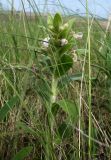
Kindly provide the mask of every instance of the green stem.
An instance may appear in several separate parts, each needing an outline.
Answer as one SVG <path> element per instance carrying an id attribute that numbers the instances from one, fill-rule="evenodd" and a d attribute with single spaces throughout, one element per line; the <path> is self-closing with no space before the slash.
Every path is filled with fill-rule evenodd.
<path id="1" fill-rule="evenodd" d="M 58 83 L 57 79 L 53 76 L 52 77 L 52 90 L 51 88 L 52 94 L 50 98 L 50 123 L 51 129 L 51 133 L 53 133 L 53 132 L 54 118 L 52 114 L 52 107 L 53 103 L 57 102 L 56 101 L 57 93 L 57 83 Z"/>
<path id="2" fill-rule="evenodd" d="M 52 78 L 52 94 L 50 102 L 51 104 L 55 103 L 57 95 L 57 85 L 58 81 L 53 75 Z"/>
<path id="3" fill-rule="evenodd" d="M 57 78 L 56 80 L 54 76 L 52 76 L 52 80 L 51 89 L 52 94 L 51 95 L 49 105 L 49 111 L 48 109 L 49 115 L 49 123 L 51 131 L 52 132 L 53 132 L 53 128 L 54 118 L 52 112 L 52 107 L 53 103 L 57 102 L 56 101 L 57 93 L 57 82 L 58 84 Z"/>
<path id="4" fill-rule="evenodd" d="M 52 113 L 52 107 L 53 103 L 57 102 L 56 101 L 57 93 L 57 83 L 58 83 L 57 79 L 53 76 L 52 77 L 51 91 L 52 93 L 50 98 L 50 102 L 48 104 L 48 122 L 49 128 L 50 132 L 49 130 L 50 136 L 49 135 L 50 139 L 48 139 L 48 144 L 49 142 L 47 149 L 47 154 L 49 159 L 52 159 L 52 156 L 54 160 L 56 160 L 55 154 L 54 151 L 54 142 L 53 144 L 54 136 L 54 117 Z"/>

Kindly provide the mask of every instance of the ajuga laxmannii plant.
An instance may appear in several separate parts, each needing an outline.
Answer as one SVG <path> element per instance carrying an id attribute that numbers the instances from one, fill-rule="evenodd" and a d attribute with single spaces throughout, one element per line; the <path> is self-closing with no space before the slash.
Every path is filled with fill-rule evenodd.
<path id="1" fill-rule="evenodd" d="M 64 77 L 68 79 L 68 75 L 67 74 L 69 70 L 73 67 L 75 52 L 74 47 L 76 43 L 75 38 L 75 34 L 77 38 L 77 35 L 72 31 L 72 27 L 74 23 L 74 19 L 70 19 L 67 23 L 63 23 L 63 20 L 60 14 L 58 13 L 56 13 L 54 17 L 50 16 L 48 17 L 47 24 L 48 25 L 47 32 L 47 36 L 42 40 L 41 47 L 41 55 L 43 56 L 42 58 L 46 60 L 45 63 L 47 67 L 50 78 L 51 93 L 48 104 L 48 106 L 50 102 L 50 111 L 53 103 L 57 102 L 57 96 L 60 88 L 58 86 L 60 85 L 60 81 L 63 82 L 62 80 Z M 79 77 L 76 78 L 80 78 L 80 75 Z M 77 60 L 77 57 L 76 58 Z M 65 100 L 64 101 L 65 103 Z"/>
<path id="2" fill-rule="evenodd" d="M 48 119 L 50 131 L 51 140 L 53 144 L 51 145 L 55 148 L 53 145 L 55 144 L 55 137 L 59 137 L 56 135 L 59 135 L 61 141 L 65 134 L 69 136 L 70 134 L 69 132 L 73 133 L 73 126 L 79 117 L 78 116 L 78 108 L 75 102 L 68 100 L 70 99 L 61 98 L 57 95 L 60 93 L 61 86 L 62 86 L 67 83 L 63 83 L 65 82 L 69 83 L 71 79 L 71 75 L 68 74 L 69 70 L 73 67 L 73 63 L 75 63 L 75 56 L 77 57 L 75 53 L 75 49 L 74 48 L 76 44 L 76 39 L 80 39 L 82 38 L 82 34 L 78 35 L 73 32 L 72 29 L 74 23 L 74 19 L 70 19 L 67 23 L 63 23 L 63 19 L 59 13 L 56 13 L 54 17 L 50 16 L 48 18 L 47 23 L 48 27 L 47 27 L 46 31 L 47 36 L 43 38 L 42 42 L 40 44 L 41 47 L 40 52 L 42 56 L 42 58 L 41 62 L 43 63 L 44 59 L 45 61 L 46 71 L 48 74 L 48 80 L 46 77 L 45 82 L 49 87 L 47 88 L 50 88 L 48 93 L 50 93 L 45 100 L 46 104 Z M 59 125 L 59 126 L 55 124 L 55 119 L 57 112 L 60 108 L 67 115 L 63 123 Z M 73 80 L 80 80 L 81 76 L 79 75 L 74 75 Z M 55 125 L 58 126 L 55 130 Z"/>

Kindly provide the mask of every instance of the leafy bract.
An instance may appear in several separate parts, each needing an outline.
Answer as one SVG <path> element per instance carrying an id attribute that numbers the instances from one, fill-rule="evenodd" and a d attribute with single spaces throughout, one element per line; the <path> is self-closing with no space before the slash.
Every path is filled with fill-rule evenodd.
<path id="1" fill-rule="evenodd" d="M 56 13 L 53 20 L 53 26 L 57 32 L 58 30 L 59 32 L 59 29 L 62 24 L 62 18 L 60 14 L 58 13 Z"/>

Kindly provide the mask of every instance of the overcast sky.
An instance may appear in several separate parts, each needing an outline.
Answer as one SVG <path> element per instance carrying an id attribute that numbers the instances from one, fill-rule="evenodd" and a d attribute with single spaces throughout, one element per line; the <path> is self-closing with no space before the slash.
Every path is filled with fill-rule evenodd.
<path id="1" fill-rule="evenodd" d="M 72 13 L 76 11 L 76 12 L 81 13 L 85 13 L 85 6 L 84 8 L 85 2 L 87 0 L 29 0 L 31 1 L 35 1 L 39 9 L 39 10 L 43 11 L 44 9 L 45 8 L 45 12 L 52 12 L 56 11 L 55 12 L 59 10 L 62 10 L 61 7 L 57 7 L 59 6 L 60 6 L 60 5 L 59 1 L 60 1 L 63 6 L 65 7 L 64 10 L 66 14 L 69 10 L 71 14 Z M 89 0 L 89 8 L 90 12 L 101 17 L 106 18 L 107 18 L 107 17 L 111 11 L 111 0 Z M 15 0 L 14 1 L 14 6 L 16 10 L 20 10 L 22 9 L 21 0 Z M 9 9 L 10 5 L 11 7 L 11 1 L 13 0 L 0 0 L 3 4 L 4 6 L 6 6 L 4 7 Z M 23 1 L 25 5 L 25 8 L 28 12 L 30 10 L 29 7 L 29 5 L 28 0 L 22 0 Z M 44 5 L 47 1 L 47 6 L 48 7 L 44 7 Z M 54 5 L 55 3 L 56 5 L 56 6 Z"/>

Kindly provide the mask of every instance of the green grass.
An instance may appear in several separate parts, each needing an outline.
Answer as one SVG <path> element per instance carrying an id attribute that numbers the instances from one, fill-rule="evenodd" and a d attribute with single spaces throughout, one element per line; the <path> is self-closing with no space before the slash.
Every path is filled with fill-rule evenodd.
<path id="1" fill-rule="evenodd" d="M 70 36 L 73 36 L 69 34 L 65 37 L 71 43 L 71 47 L 63 49 L 68 55 L 64 56 L 64 52 L 58 44 L 56 44 L 59 35 L 58 26 L 61 20 L 56 19 L 56 22 L 53 23 L 55 30 L 51 31 L 50 27 L 47 23 L 48 16 L 40 14 L 39 8 L 31 1 L 29 1 L 34 12 L 33 17 L 26 16 L 26 13 L 24 7 L 25 3 L 22 3 L 23 9 L 23 13 L 21 12 L 16 15 L 15 12 L 4 12 L 4 15 L 0 15 L 0 19 L 4 19 L 0 25 L 0 160 L 22 159 L 37 160 L 71 160 L 80 159 L 84 160 L 95 159 L 111 159 L 111 107 L 111 40 L 110 21 L 105 21 L 106 27 L 101 26 L 102 21 L 89 17 L 88 2 L 86 6 L 86 17 L 73 16 L 63 16 L 63 22 L 66 23 L 70 19 L 74 19 L 74 24 L 72 25 L 71 32 L 83 32 L 83 38 L 80 40 L 77 39 L 71 40 Z M 50 35 L 52 39 L 50 47 L 48 51 L 42 48 L 42 40 Z M 72 50 L 76 48 L 77 62 L 73 62 L 73 67 L 71 64 Z M 61 8 L 65 14 L 69 12 L 58 1 Z M 47 7 L 47 2 L 44 7 Z M 63 55 L 58 55 L 58 53 Z"/>

